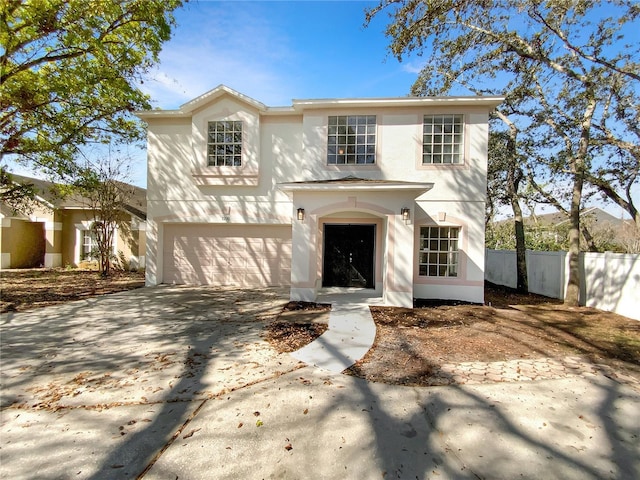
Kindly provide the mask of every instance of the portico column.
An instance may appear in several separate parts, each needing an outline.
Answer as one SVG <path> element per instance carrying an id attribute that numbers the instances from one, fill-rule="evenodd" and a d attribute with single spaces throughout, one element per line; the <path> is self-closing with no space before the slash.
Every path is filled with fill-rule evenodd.
<path id="1" fill-rule="evenodd" d="M 297 210 L 294 205 L 294 210 L 292 213 L 292 248 L 291 271 L 291 288 L 290 297 L 292 301 L 316 301 L 317 290 L 316 245 L 317 216 L 305 212 L 303 220 L 297 218 Z"/>
<path id="2" fill-rule="evenodd" d="M 414 229 L 412 218 L 403 221 L 402 215 L 390 215 L 388 219 L 387 236 L 387 268 L 383 298 L 386 305 L 399 306 L 409 308 L 413 308 L 413 268 L 414 262 L 413 257 L 414 247 L 413 243 Z"/>

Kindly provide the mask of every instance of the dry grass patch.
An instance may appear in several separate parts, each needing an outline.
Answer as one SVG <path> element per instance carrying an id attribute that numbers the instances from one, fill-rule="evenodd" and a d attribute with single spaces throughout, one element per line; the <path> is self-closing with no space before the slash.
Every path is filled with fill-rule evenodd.
<path id="1" fill-rule="evenodd" d="M 278 351 L 282 353 L 289 353 L 297 350 L 310 343 L 324 333 L 327 329 L 330 309 L 330 305 L 311 302 L 291 302 L 287 304 L 275 321 L 266 326 L 265 338 Z"/>
<path id="2" fill-rule="evenodd" d="M 144 287 L 144 272 L 112 272 L 111 276 L 105 279 L 100 277 L 99 272 L 87 270 L 68 270 L 60 268 L 53 269 L 38 269 L 8 270 L 0 272 L 0 280 L 2 287 L 0 302 L 0 312 L 19 311 L 67 302 L 93 296 Z"/>

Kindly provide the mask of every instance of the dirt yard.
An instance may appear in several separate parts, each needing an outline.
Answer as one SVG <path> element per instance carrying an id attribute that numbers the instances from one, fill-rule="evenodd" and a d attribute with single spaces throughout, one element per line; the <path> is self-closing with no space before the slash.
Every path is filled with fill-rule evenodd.
<path id="1" fill-rule="evenodd" d="M 144 272 L 114 272 L 108 279 L 102 279 L 98 272 L 86 270 L 68 270 L 60 268 L 53 269 L 30 269 L 2 271 L 0 275 L 1 294 L 0 299 L 0 313 L 11 311 L 20 311 L 52 305 L 80 299 L 95 295 L 99 295 L 137 288 L 144 286 Z"/>
<path id="2" fill-rule="evenodd" d="M 429 385 L 438 384 L 431 376 L 444 363 L 502 361 L 520 359 L 553 358 L 559 359 L 569 356 L 578 356 L 597 364 L 605 364 L 640 380 L 640 322 L 614 314 L 584 307 L 574 308 L 566 307 L 559 301 L 536 295 L 519 295 L 507 289 L 487 285 L 485 296 L 486 305 L 434 305 L 411 309 L 388 307 L 371 307 L 377 330 L 374 346 L 365 357 L 348 370 L 349 374 L 379 382 L 412 385 Z M 269 327 L 269 340 L 281 351 L 291 351 L 292 345 L 301 346 L 314 337 L 308 320 L 314 311 L 320 317 L 324 311 L 313 309 L 311 304 L 297 320 L 289 317 L 289 322 L 282 322 L 282 317 Z"/>

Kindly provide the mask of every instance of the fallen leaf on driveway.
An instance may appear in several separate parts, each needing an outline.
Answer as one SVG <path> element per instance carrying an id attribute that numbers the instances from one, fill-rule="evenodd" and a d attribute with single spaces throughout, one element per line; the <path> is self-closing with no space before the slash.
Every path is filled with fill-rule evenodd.
<path id="1" fill-rule="evenodd" d="M 189 438 L 193 436 L 195 432 L 196 432 L 202 429 L 201 428 L 197 428 L 190 431 L 190 432 L 183 436 L 183 439 Z"/>

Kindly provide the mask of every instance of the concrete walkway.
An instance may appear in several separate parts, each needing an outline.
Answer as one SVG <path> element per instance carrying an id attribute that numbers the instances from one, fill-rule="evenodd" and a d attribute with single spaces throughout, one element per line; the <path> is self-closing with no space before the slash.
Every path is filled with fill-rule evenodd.
<path id="1" fill-rule="evenodd" d="M 318 303 L 328 303 L 332 304 L 327 331 L 316 340 L 291 354 L 295 359 L 331 372 L 338 373 L 348 368 L 364 356 L 371 347 L 375 339 L 376 328 L 368 306 L 374 304 L 382 304 L 382 298 L 372 291 L 367 289 L 345 289 L 333 288 L 323 290 L 318 297 Z"/>

